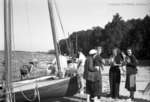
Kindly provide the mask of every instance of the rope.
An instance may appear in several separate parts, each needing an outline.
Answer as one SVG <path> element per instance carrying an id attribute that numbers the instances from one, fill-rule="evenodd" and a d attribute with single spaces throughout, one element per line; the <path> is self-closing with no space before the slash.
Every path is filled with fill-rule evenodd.
<path id="1" fill-rule="evenodd" d="M 24 91 L 20 90 L 21 93 L 26 100 L 31 102 L 36 100 L 37 98 L 38 100 L 38 102 L 42 101 L 41 100 L 39 91 L 38 86 L 36 81 L 36 85 L 34 91 L 34 96 L 31 100 L 28 96 L 27 98 L 27 95 L 25 95 Z M 11 99 L 13 99 L 13 102 L 16 102 L 16 98 L 15 93 L 14 91 L 13 95 L 10 96 Z M 10 90 L 6 92 L 5 93 L 4 95 L 8 94 L 12 94 L 12 91 Z M 13 96 L 13 97 L 12 98 L 12 96 Z"/>
<path id="2" fill-rule="evenodd" d="M 29 11 L 28 13 L 29 9 L 29 2 L 30 1 L 26 0 L 25 5 L 25 9 L 27 22 L 27 26 L 28 28 L 27 29 L 29 34 L 30 32 L 30 37 L 32 38 L 31 26 L 30 22 Z M 32 49 L 32 40 L 30 38 L 30 46 Z"/>
<path id="3" fill-rule="evenodd" d="M 35 93 L 34 91 L 34 95 L 33 99 L 31 99 L 26 96 L 22 90 L 21 93 L 26 100 L 31 102 L 34 101 L 35 101 L 36 97 Z"/>
<path id="4" fill-rule="evenodd" d="M 37 81 L 37 80 L 36 81 L 36 88 L 37 94 L 38 102 L 40 102 L 40 98 L 41 100 L 40 95 L 38 88 Z"/>
<path id="5" fill-rule="evenodd" d="M 15 92 L 13 95 L 13 102 L 16 102 Z"/>
<path id="6" fill-rule="evenodd" d="M 26 95 L 25 94 L 21 89 L 21 93 L 26 100 L 31 102 L 36 100 L 37 98 L 38 100 L 38 102 L 40 102 L 40 96 L 37 84 L 36 85 L 36 86 L 34 90 L 34 97 L 31 99 Z"/>

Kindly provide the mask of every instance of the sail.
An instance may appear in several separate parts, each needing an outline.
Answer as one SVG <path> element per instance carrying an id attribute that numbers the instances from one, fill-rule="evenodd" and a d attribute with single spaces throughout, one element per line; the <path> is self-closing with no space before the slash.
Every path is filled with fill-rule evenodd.
<path id="1" fill-rule="evenodd" d="M 12 32 L 13 27 L 12 10 L 12 4 L 11 0 L 8 0 L 4 1 L 4 23 L 5 47 L 5 63 L 4 65 L 6 69 L 5 79 L 6 85 L 4 84 L 5 85 L 4 88 L 6 92 L 6 97 L 5 101 L 8 102 L 12 102 L 12 97 L 18 101 L 19 102 L 23 100 L 31 101 L 35 101 L 35 99 L 39 99 L 37 100 L 40 101 L 40 97 L 46 98 L 51 97 L 58 97 L 74 95 L 78 90 L 78 82 L 77 77 L 73 77 L 69 78 L 69 77 L 63 79 L 59 79 L 59 77 L 57 77 L 57 80 L 54 80 L 52 76 L 49 76 L 49 77 L 32 80 L 32 79 L 24 81 L 13 82 L 10 80 L 14 77 L 10 74 L 12 73 L 17 74 L 16 72 L 11 72 L 12 66 L 12 43 L 11 45 L 12 41 L 11 37 L 13 34 L 13 30 Z M 60 70 L 60 64 L 59 53 L 57 44 L 56 33 L 55 21 L 54 20 L 53 11 L 52 0 L 48 0 L 48 6 L 49 10 L 51 27 L 52 31 L 54 45 L 56 52 L 56 57 L 58 68 L 59 72 Z M 32 69 L 33 66 L 31 66 L 25 65 L 22 70 L 20 68 L 21 75 L 22 77 L 22 73 L 26 72 L 26 74 L 29 74 Z M 27 95 L 32 96 L 32 90 L 34 90 L 33 96 L 35 96 L 32 99 L 27 96 Z M 30 62 L 30 64 L 34 65 L 34 62 Z M 13 97 L 12 95 L 13 92 Z M 58 90 L 59 88 L 59 92 Z M 15 95 L 16 93 L 16 97 Z"/>
<path id="2" fill-rule="evenodd" d="M 49 50 L 54 49 L 54 47 L 52 35 L 50 27 L 49 16 L 48 9 L 47 0 L 12 0 L 13 2 L 13 23 L 14 41 L 15 49 L 12 45 L 13 49 L 13 50 L 22 51 L 30 51 L 35 52 L 37 51 L 44 52 L 42 51 L 46 52 Z"/>

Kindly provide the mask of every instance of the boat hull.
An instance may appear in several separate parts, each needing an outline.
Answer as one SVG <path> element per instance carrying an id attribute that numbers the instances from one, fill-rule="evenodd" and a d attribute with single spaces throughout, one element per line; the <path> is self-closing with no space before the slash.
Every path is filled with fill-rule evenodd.
<path id="1" fill-rule="evenodd" d="M 14 92 L 13 91 L 13 95 L 15 95 L 15 99 L 17 102 L 21 102 L 29 100 L 35 100 L 35 92 L 39 92 L 39 96 L 42 101 L 42 99 L 55 98 L 67 96 L 72 96 L 77 93 L 78 89 L 79 89 L 78 84 L 78 78 L 76 77 L 70 77 L 72 78 L 60 79 L 55 80 L 40 82 L 36 82 L 36 85 L 37 87 L 26 90 L 22 90 L 20 87 L 20 91 Z M 43 87 L 42 84 L 40 87 L 40 83 L 41 84 L 43 83 Z M 39 98 L 37 97 L 36 97 L 37 99 Z M 56 82 L 51 82 L 54 81 Z M 25 87 L 24 85 L 23 87 Z M 51 84 L 48 84 L 49 83 Z M 45 84 L 47 85 L 44 85 Z"/>

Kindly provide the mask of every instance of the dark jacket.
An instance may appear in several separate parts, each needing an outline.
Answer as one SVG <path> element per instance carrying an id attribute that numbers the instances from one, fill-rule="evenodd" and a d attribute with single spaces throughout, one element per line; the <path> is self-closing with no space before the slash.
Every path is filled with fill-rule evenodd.
<path id="1" fill-rule="evenodd" d="M 125 58 L 130 60 L 130 62 L 127 62 L 126 66 L 127 70 L 127 74 L 136 74 L 137 72 L 137 60 L 134 55 L 130 55 L 132 56 L 128 56 Z"/>
<path id="2" fill-rule="evenodd" d="M 102 57 L 100 55 L 96 55 L 94 59 L 94 65 L 96 66 L 100 66 L 98 67 L 103 68 L 103 66 Z"/>
<path id="3" fill-rule="evenodd" d="M 92 56 L 90 56 L 86 59 L 84 67 L 84 79 L 91 81 L 94 81 L 92 82 L 100 80 L 100 76 L 98 71 L 94 66 L 94 58 L 93 60 Z"/>
<path id="4" fill-rule="evenodd" d="M 117 65 L 113 65 L 116 64 L 121 64 L 123 61 L 123 59 L 121 55 L 119 54 L 116 55 L 118 56 L 111 56 L 111 59 L 115 59 L 114 60 L 110 62 L 110 66 L 113 67 L 120 67 Z"/>

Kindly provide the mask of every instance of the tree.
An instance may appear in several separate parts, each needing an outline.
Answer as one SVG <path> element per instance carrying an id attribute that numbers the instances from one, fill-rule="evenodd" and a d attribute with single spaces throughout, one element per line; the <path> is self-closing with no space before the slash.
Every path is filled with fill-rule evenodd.
<path id="1" fill-rule="evenodd" d="M 105 46 L 106 50 L 108 53 L 109 54 L 110 54 L 113 47 L 122 47 L 120 46 L 122 41 L 124 37 L 127 33 L 128 31 L 128 27 L 127 27 L 125 22 L 122 19 L 118 13 L 117 14 L 113 16 L 113 18 L 112 22 L 110 22 L 105 26 L 105 30 L 104 33 L 105 31 L 106 41 Z"/>

